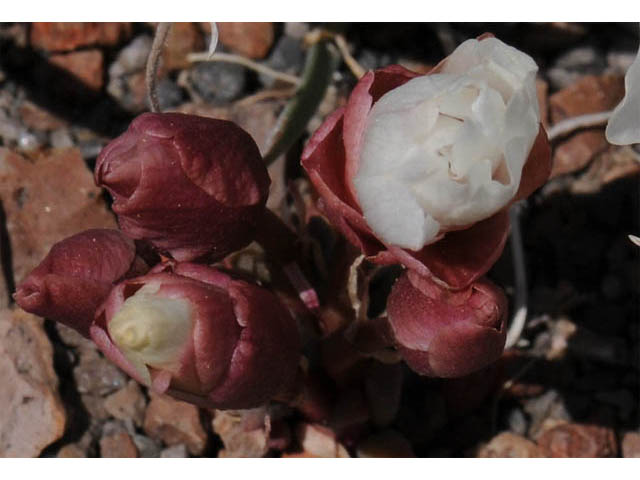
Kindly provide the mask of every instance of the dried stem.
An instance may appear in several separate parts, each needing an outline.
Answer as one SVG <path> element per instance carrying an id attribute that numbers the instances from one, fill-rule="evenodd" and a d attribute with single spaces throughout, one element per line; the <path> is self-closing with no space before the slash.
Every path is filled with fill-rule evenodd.
<path id="1" fill-rule="evenodd" d="M 171 22 L 160 22 L 157 26 L 152 45 L 147 61 L 146 68 L 146 83 L 148 96 L 151 109 L 152 112 L 160 112 L 160 108 L 157 93 L 157 74 L 161 55 L 164 44 L 171 26 Z"/>
<path id="2" fill-rule="evenodd" d="M 607 111 L 584 115 L 568 118 L 557 123 L 548 130 L 548 135 L 549 141 L 553 141 L 560 137 L 565 136 L 577 130 L 592 127 L 599 126 L 607 123 L 613 111 Z"/>
<path id="3" fill-rule="evenodd" d="M 366 69 L 364 69 L 350 53 L 346 40 L 343 35 L 322 29 L 315 29 L 308 33 L 305 37 L 304 41 L 308 46 L 326 39 L 330 40 L 336 45 L 343 60 L 354 76 L 359 79 L 366 73 Z"/>
<path id="4" fill-rule="evenodd" d="M 510 242 L 512 253 L 515 280 L 514 309 L 515 313 L 511 321 L 507 334 L 505 348 L 508 349 L 516 345 L 521 335 L 524 328 L 527 316 L 527 280 L 525 259 L 520 224 L 520 215 L 523 204 L 516 204 L 511 207 L 509 212 L 511 228 L 511 237 Z"/>
<path id="5" fill-rule="evenodd" d="M 347 290 L 350 302 L 355 314 L 356 320 L 360 319 L 361 300 L 359 299 L 358 284 L 359 268 L 365 259 L 365 255 L 361 253 L 354 261 L 349 268 L 349 275 L 347 285 Z"/>
<path id="6" fill-rule="evenodd" d="M 345 39 L 342 35 L 337 34 L 333 38 L 334 42 L 343 58 L 344 62 L 351 71 L 356 78 L 360 79 L 367 72 L 357 61 L 351 54 L 348 47 L 347 43 Z"/>
<path id="7" fill-rule="evenodd" d="M 277 71 L 259 63 L 238 55 L 226 53 L 216 53 L 211 55 L 207 52 L 191 53 L 187 57 L 188 61 L 193 62 L 205 62 L 209 61 L 216 62 L 224 62 L 238 64 L 278 80 L 295 85 L 300 85 L 300 79 L 296 76 Z"/>
<path id="8" fill-rule="evenodd" d="M 263 90 L 259 92 L 252 95 L 247 96 L 236 102 L 236 107 L 245 107 L 261 101 L 268 100 L 288 98 L 292 97 L 295 93 L 295 87 L 288 87 L 284 89 Z"/>

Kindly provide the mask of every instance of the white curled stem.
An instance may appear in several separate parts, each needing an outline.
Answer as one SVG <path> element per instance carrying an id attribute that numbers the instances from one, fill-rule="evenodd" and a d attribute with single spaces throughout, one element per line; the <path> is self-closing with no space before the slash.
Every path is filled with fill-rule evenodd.
<path id="1" fill-rule="evenodd" d="M 510 242 L 512 254 L 515 281 L 514 304 L 514 314 L 511 320 L 507 333 L 505 349 L 509 349 L 516 345 L 520 338 L 525 325 L 528 311 L 527 303 L 528 299 L 526 265 L 520 225 L 520 214 L 523 207 L 521 203 L 516 203 L 510 208 L 509 213 L 511 228 L 511 235 Z"/>
<path id="2" fill-rule="evenodd" d="M 151 49 L 147 60 L 145 76 L 148 96 L 150 107 L 152 112 L 160 112 L 160 107 L 157 94 L 157 76 L 162 50 L 171 26 L 171 22 L 161 22 L 157 25 Z"/>
<path id="3" fill-rule="evenodd" d="M 579 129 L 594 127 L 606 124 L 610 118 L 614 110 L 610 111 L 607 111 L 571 117 L 554 124 L 547 132 L 549 141 L 551 142 L 561 137 L 563 137 Z"/>

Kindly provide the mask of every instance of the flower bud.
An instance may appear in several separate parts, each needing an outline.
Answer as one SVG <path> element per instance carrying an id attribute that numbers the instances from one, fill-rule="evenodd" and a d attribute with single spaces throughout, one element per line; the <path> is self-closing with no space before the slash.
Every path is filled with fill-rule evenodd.
<path id="1" fill-rule="evenodd" d="M 507 300 L 501 289 L 484 278 L 478 280 L 464 290 L 452 291 L 445 289 L 431 279 L 419 276 L 410 271 L 404 273 L 395 284 L 389 296 L 387 308 L 388 318 L 399 352 L 410 368 L 422 375 L 438 377 L 460 377 L 485 367 L 499 358 L 504 348 L 506 333 Z"/>
<path id="2" fill-rule="evenodd" d="M 508 230 L 507 207 L 514 201 L 527 196 L 543 183 L 550 173 L 550 148 L 540 122 L 535 83 L 537 66 L 530 57 L 492 37 L 466 41 L 427 75 L 419 75 L 396 65 L 365 74 L 354 89 L 345 107 L 332 114 L 311 138 L 302 155 L 302 162 L 321 199 L 319 206 L 346 237 L 374 261 L 380 263 L 401 263 L 425 276 L 434 275 L 452 288 L 464 288 L 488 270 L 503 250 Z"/>
<path id="3" fill-rule="evenodd" d="M 89 337 L 89 329 L 97 309 L 109 294 L 113 285 L 127 275 L 136 275 L 144 273 L 147 269 L 146 265 L 136 254 L 134 242 L 116 230 L 92 229 L 74 235 L 55 244 L 45 258 L 26 278 L 18 287 L 14 296 L 17 303 L 25 311 L 60 322 Z"/>
<path id="4" fill-rule="evenodd" d="M 95 182 L 109 191 L 114 198 L 113 209 L 118 217 L 120 228 L 132 238 L 149 241 L 155 248 L 179 261 L 187 261 L 206 256 L 213 261 L 250 243 L 259 220 L 264 211 L 270 180 L 257 146 L 249 134 L 231 122 L 175 113 L 145 113 L 136 118 L 125 133 L 108 144 L 98 157 L 95 172 Z"/>
<path id="5" fill-rule="evenodd" d="M 115 287 L 97 314 L 96 321 L 91 329 L 91 337 L 106 356 L 139 382 L 152 388 L 159 393 L 168 393 L 177 398 L 205 407 L 224 409 L 241 409 L 259 406 L 275 396 L 291 390 L 296 376 L 300 352 L 300 340 L 296 323 L 274 294 L 262 287 L 239 280 L 210 267 L 196 264 L 168 262 L 157 266 L 146 275 L 124 281 Z"/>

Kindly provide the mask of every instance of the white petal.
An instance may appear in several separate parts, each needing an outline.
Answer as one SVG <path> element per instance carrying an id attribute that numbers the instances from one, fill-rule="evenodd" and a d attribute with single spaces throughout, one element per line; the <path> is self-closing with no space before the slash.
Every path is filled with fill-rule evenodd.
<path id="1" fill-rule="evenodd" d="M 636 57 L 625 76 L 625 95 L 622 101 L 615 109 L 608 123 L 605 134 L 608 142 L 617 145 L 628 145 L 636 143 L 640 143 L 640 48 Z"/>
<path id="2" fill-rule="evenodd" d="M 508 204 L 518 188 L 523 167 L 538 132 L 539 117 L 535 79 L 537 67 L 531 58 L 495 39 L 465 41 L 448 59 L 443 73 L 415 78 L 385 94 L 372 108 L 365 131 L 359 169 L 354 179 L 356 195 L 369 226 L 385 243 L 416 250 L 433 241 L 442 230 L 469 225 L 489 217 Z"/>
<path id="3" fill-rule="evenodd" d="M 144 287 L 125 300 L 121 308 L 112 318 L 108 324 L 108 331 L 113 341 L 128 358 L 159 368 L 176 366 L 182 353 L 189 340 L 193 326 L 191 305 L 186 299 L 161 297 Z"/>
<path id="4" fill-rule="evenodd" d="M 359 196 L 358 198 L 368 224 L 377 233 L 381 239 L 387 243 L 414 250 L 418 250 L 437 235 L 440 225 L 431 218 L 426 217 L 423 210 L 409 190 L 401 183 L 387 177 L 371 177 L 363 181 L 356 181 L 356 186 Z"/>

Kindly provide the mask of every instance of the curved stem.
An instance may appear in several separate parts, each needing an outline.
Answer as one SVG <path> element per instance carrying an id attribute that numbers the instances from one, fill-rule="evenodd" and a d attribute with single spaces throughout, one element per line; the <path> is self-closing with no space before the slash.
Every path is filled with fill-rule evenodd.
<path id="1" fill-rule="evenodd" d="M 145 75 L 147 90 L 150 106 L 152 112 L 160 112 L 160 108 L 157 93 L 157 74 L 163 46 L 171 26 L 171 22 L 160 22 L 157 26 L 152 45 L 147 61 Z"/>
<path id="2" fill-rule="evenodd" d="M 507 334 L 505 349 L 508 349 L 516 345 L 521 335 L 525 325 L 527 316 L 527 288 L 526 267 L 522 236 L 520 225 L 520 213 L 522 208 L 522 204 L 516 204 L 511 207 L 509 212 L 511 227 L 511 237 L 510 241 L 512 253 L 515 282 L 514 307 L 515 313 L 511 321 Z"/>
<path id="3" fill-rule="evenodd" d="M 193 53 L 188 55 L 187 58 L 190 62 L 198 62 L 217 61 L 238 64 L 258 72 L 279 80 L 296 85 L 300 84 L 300 79 L 296 76 L 277 71 L 259 63 L 238 55 L 226 53 L 216 53 L 211 55 L 207 52 L 201 52 L 199 53 Z"/>
<path id="4" fill-rule="evenodd" d="M 592 127 L 599 126 L 607 123 L 613 111 L 607 111 L 589 114 L 568 118 L 557 123 L 548 130 L 548 139 L 551 142 L 557 139 L 575 131 L 575 130 Z"/>
<path id="5" fill-rule="evenodd" d="M 351 54 L 348 47 L 346 40 L 341 34 L 336 34 L 333 39 L 345 63 L 355 77 L 359 80 L 366 73 L 366 69 L 363 68 Z"/>

